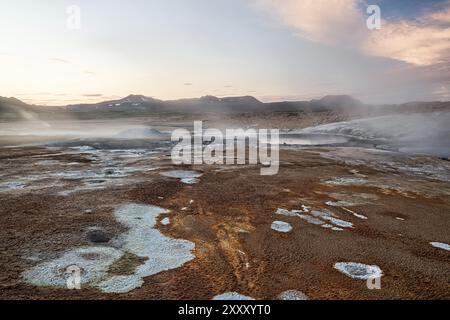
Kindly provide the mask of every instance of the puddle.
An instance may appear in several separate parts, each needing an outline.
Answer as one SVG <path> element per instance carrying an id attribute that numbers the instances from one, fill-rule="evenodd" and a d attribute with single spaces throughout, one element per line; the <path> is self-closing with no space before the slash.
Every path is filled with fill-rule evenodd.
<path id="1" fill-rule="evenodd" d="M 288 223 L 281 221 L 274 221 L 271 226 L 271 229 L 276 231 L 279 232 L 287 233 L 291 231 L 292 230 L 292 226 Z"/>
<path id="2" fill-rule="evenodd" d="M 130 291 L 141 286 L 144 282 L 143 278 L 164 271 L 177 268 L 181 266 L 185 263 L 195 258 L 191 251 L 195 249 L 195 244 L 189 241 L 180 239 L 174 239 L 164 235 L 154 228 L 157 222 L 158 216 L 163 213 L 167 213 L 167 210 L 159 207 L 153 206 L 134 204 L 130 204 L 121 207 L 115 211 L 115 216 L 116 220 L 129 228 L 128 232 L 122 236 L 123 245 L 122 249 L 139 257 L 147 258 L 146 262 L 137 268 L 134 274 L 128 275 L 114 276 L 100 284 L 99 287 L 105 292 L 110 292 L 121 293 Z"/>
<path id="3" fill-rule="evenodd" d="M 180 181 L 186 184 L 194 184 L 199 182 L 198 178 L 202 176 L 202 173 L 197 172 L 193 171 L 175 170 L 172 171 L 162 172 L 159 174 L 166 177 L 174 178 L 178 178 L 182 180 Z"/>
<path id="4" fill-rule="evenodd" d="M 213 297 L 213 300 L 256 300 L 252 298 L 251 297 L 240 294 L 236 292 L 227 292 Z"/>
<path id="5" fill-rule="evenodd" d="M 450 245 L 445 243 L 435 242 L 430 242 L 430 244 L 434 247 L 442 249 L 449 251 L 450 251 Z"/>
<path id="6" fill-rule="evenodd" d="M 361 263 L 349 262 L 339 262 L 334 265 L 334 268 L 348 276 L 352 278 L 365 280 L 371 278 L 378 278 L 383 275 L 382 271 L 378 266 L 374 265 L 366 265 Z"/>
<path id="7" fill-rule="evenodd" d="M 279 300 L 309 300 L 309 298 L 302 292 L 294 290 L 288 290 L 279 294 L 278 297 Z"/>

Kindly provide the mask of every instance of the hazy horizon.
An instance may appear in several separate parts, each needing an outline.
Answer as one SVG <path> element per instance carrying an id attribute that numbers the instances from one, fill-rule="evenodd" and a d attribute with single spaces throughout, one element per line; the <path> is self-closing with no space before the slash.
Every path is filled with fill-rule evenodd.
<path id="1" fill-rule="evenodd" d="M 213 96 L 219 98 L 231 98 L 252 97 L 265 104 L 270 103 L 295 102 L 309 102 L 315 100 L 320 100 L 328 96 L 348 96 L 355 99 L 360 102 L 367 105 L 379 106 L 384 105 L 399 105 L 404 103 L 437 102 L 450 102 L 450 100 L 414 100 L 395 103 L 366 103 L 366 102 L 346 94 L 340 95 L 327 95 L 314 97 L 307 99 L 295 99 L 295 97 L 290 99 L 287 96 L 286 99 L 277 100 L 276 98 L 267 100 L 260 99 L 251 95 L 239 96 Z M 16 99 L 30 105 L 46 107 L 63 107 L 67 106 L 76 105 L 86 104 L 86 105 L 117 101 L 126 99 L 130 96 L 144 96 L 142 97 L 158 100 L 164 102 L 176 101 L 192 99 L 197 99 L 212 95 L 208 95 L 193 97 L 184 97 L 173 99 L 161 99 L 157 97 L 140 94 L 136 93 L 132 93 L 122 97 L 117 96 L 116 98 L 107 99 L 103 99 L 84 101 L 73 103 L 63 104 L 59 105 L 29 103 L 23 100 L 13 96 L 9 97 L 2 97 L 0 94 L 0 98 L 12 99 Z"/>

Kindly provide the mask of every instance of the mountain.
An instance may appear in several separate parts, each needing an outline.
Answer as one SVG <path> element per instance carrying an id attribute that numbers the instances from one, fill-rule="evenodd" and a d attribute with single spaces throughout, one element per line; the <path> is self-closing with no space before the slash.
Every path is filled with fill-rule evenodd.
<path id="1" fill-rule="evenodd" d="M 191 113 L 206 112 L 255 112 L 264 108 L 264 104 L 255 98 L 250 96 L 220 98 L 212 96 L 206 96 L 199 98 L 172 100 L 163 101 L 140 95 L 131 95 L 122 99 L 91 104 L 86 104 L 70 105 L 65 108 L 69 111 L 74 112 L 108 111 L 123 112 L 187 112 Z"/>
<path id="2" fill-rule="evenodd" d="M 33 105 L 28 104 L 14 97 L 8 98 L 0 96 L 0 120 L 36 120 L 52 118 L 55 119 L 61 119 L 67 117 L 67 112 L 65 108 L 59 107 L 52 107 Z"/>
<path id="3" fill-rule="evenodd" d="M 11 97 L 12 98 L 0 97 L 0 118 L 7 119 L 15 119 L 32 120 L 34 112 L 34 107 L 25 103 L 18 99 Z"/>
<path id="4" fill-rule="evenodd" d="M 165 106 L 166 110 L 177 112 L 181 111 L 186 112 L 210 112 L 219 113 L 226 112 L 224 113 L 235 112 L 256 112 L 264 109 L 265 104 L 253 97 L 249 96 L 220 98 L 208 95 L 200 98 L 186 99 L 166 101 Z"/>
<path id="5" fill-rule="evenodd" d="M 332 109 L 349 110 L 363 108 L 367 106 L 360 101 L 350 96 L 346 95 L 328 95 L 318 100 L 312 100 L 311 103 L 323 108 L 328 109 Z"/>
<path id="6" fill-rule="evenodd" d="M 378 115 L 419 112 L 444 111 L 450 111 L 450 102 L 417 102 L 395 105 L 368 105 L 348 95 L 329 95 L 322 98 L 309 101 L 299 101 L 264 103 L 251 96 L 225 97 L 221 98 L 209 95 L 198 98 L 194 98 L 174 100 L 161 100 L 141 95 L 130 95 L 121 99 L 106 101 L 90 104 L 76 104 L 63 107 L 48 107 L 29 105 L 15 98 L 0 98 L 0 118 L 7 119 L 33 119 L 37 117 L 45 118 L 49 117 L 56 118 L 68 115 L 77 118 L 91 118 L 94 114 L 111 117 L 125 117 L 150 113 L 275 113 L 285 112 L 292 113 L 303 113 L 307 114 L 323 112 L 341 115 L 355 115 L 359 117 Z"/>
<path id="7" fill-rule="evenodd" d="M 70 105 L 66 106 L 66 110 L 74 112 L 81 112 L 104 111 L 156 111 L 157 107 L 162 107 L 164 101 L 141 95 L 130 95 L 126 97 L 121 99 L 101 102 L 92 104 L 82 104 Z"/>
<path id="8" fill-rule="evenodd" d="M 282 112 L 303 113 L 307 114 L 321 112 L 326 112 L 344 115 L 363 117 L 379 115 L 405 113 L 439 111 L 443 110 L 450 111 L 450 102 L 418 102 L 395 105 L 372 105 L 366 104 L 348 95 L 327 95 L 320 99 L 315 99 L 308 101 L 278 102 L 268 103 L 264 103 L 251 96 L 225 97 L 221 98 L 209 95 L 198 98 L 194 98 L 174 100 L 160 100 L 140 95 L 131 95 L 120 100 L 108 101 L 95 104 L 88 104 L 67 106 L 68 110 L 75 113 L 99 111 L 100 112 L 118 112 L 123 114 L 129 114 L 153 112 L 162 113 L 253 113 L 265 113 Z"/>

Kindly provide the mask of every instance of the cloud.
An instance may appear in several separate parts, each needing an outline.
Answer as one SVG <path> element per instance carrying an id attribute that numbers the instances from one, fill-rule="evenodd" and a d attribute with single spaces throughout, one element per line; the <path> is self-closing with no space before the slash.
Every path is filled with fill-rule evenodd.
<path id="1" fill-rule="evenodd" d="M 83 94 L 83 97 L 102 97 L 103 95 L 104 94 L 95 93 L 93 94 Z"/>
<path id="2" fill-rule="evenodd" d="M 70 64 L 70 62 L 66 60 L 59 58 L 49 58 L 49 60 L 60 63 L 69 64 Z"/>
<path id="3" fill-rule="evenodd" d="M 365 26 L 365 19 L 358 8 L 359 0 L 257 0 L 257 3 L 264 9 L 277 16 L 280 21 L 285 24 L 295 28 L 298 35 L 312 41 L 330 44 L 343 45 L 354 42 L 355 38 L 360 38 L 363 34 Z"/>
<path id="4" fill-rule="evenodd" d="M 433 13 L 429 15 L 429 19 L 433 20 L 437 22 L 449 23 L 450 19 L 450 1 L 447 1 L 445 9 L 438 12 Z"/>
<path id="5" fill-rule="evenodd" d="M 398 60 L 419 66 L 426 66 L 450 62 L 450 0 L 445 3 L 443 10 L 428 12 L 414 19 L 407 19 L 392 21 L 383 19 L 381 30 L 367 30 L 366 21 L 368 17 L 365 12 L 366 3 L 362 0 L 256 0 L 261 7 L 275 16 L 283 23 L 294 28 L 298 35 L 311 41 L 342 47 L 350 47 L 367 55 L 388 58 Z M 383 17 L 383 6 L 380 11 Z"/>
<path id="6" fill-rule="evenodd" d="M 378 32 L 373 32 L 364 47 L 365 52 L 377 56 L 387 57 L 403 61 L 420 66 L 426 66 L 444 63 L 450 63 L 450 2 L 446 2 L 449 7 L 446 11 L 442 12 L 425 15 L 414 21 L 404 21 L 394 22 L 384 21 L 382 29 Z"/>
<path id="7" fill-rule="evenodd" d="M 441 99 L 446 100 L 448 101 L 450 98 L 450 86 L 447 86 L 443 85 L 434 89 L 433 93 L 432 91 L 433 96 L 437 97 Z"/>

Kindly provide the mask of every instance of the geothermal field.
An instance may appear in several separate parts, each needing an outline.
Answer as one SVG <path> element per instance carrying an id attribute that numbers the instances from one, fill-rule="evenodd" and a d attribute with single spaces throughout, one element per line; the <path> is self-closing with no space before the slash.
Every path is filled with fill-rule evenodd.
<path id="1" fill-rule="evenodd" d="M 3 121 L 0 125 L 0 240 L 1 248 L 0 299 L 272 299 L 293 300 L 316 299 L 449 299 L 450 217 L 450 113 L 441 111 L 338 119 L 326 114 L 253 113 L 244 115 L 150 114 L 145 116 L 107 119 L 76 119 Z M 171 160 L 171 132 L 178 128 L 192 129 L 194 120 L 203 120 L 204 128 L 280 128 L 278 174 L 262 176 L 259 164 L 176 165 Z M 68 280 L 74 267 L 79 269 L 80 282 L 78 290 L 68 287 Z"/>

